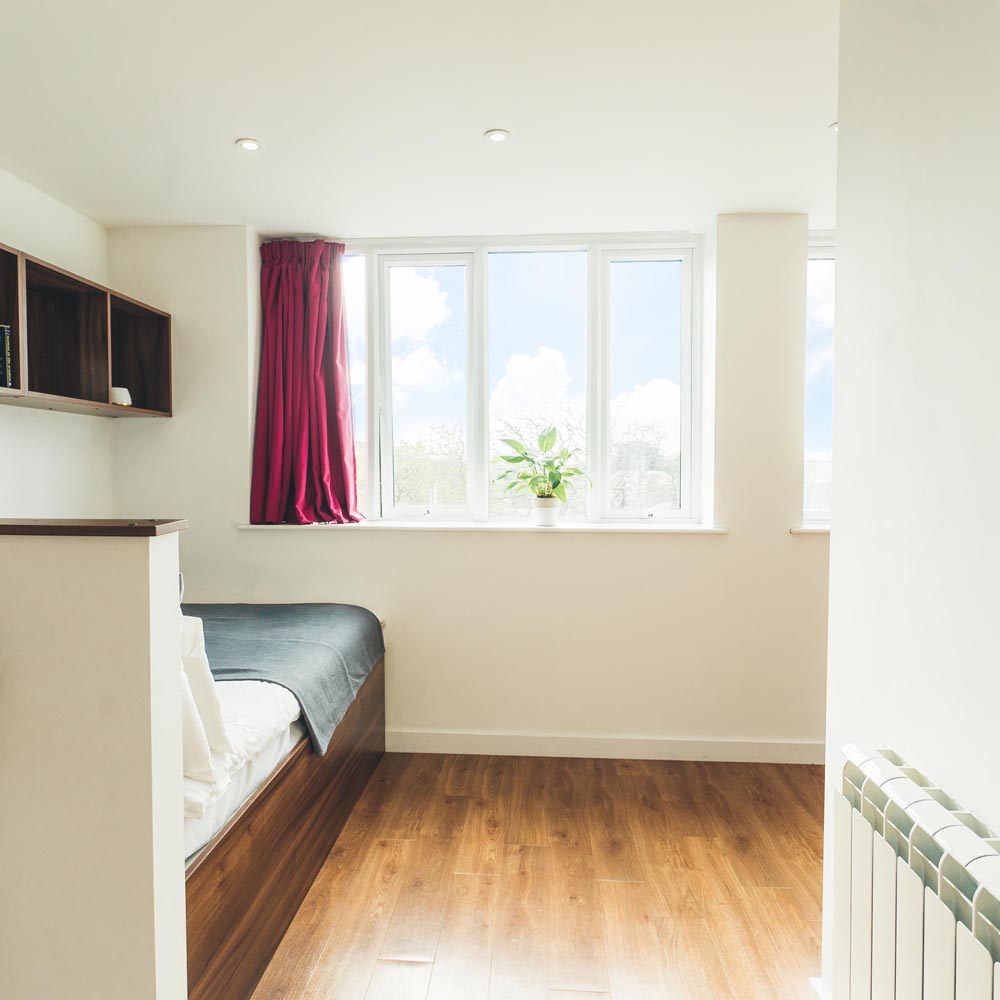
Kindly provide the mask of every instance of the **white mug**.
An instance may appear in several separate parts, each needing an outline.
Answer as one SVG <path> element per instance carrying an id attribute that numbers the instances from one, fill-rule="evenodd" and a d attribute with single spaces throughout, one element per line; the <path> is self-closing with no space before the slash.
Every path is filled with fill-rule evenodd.
<path id="1" fill-rule="evenodd" d="M 132 406 L 132 400 L 130 392 L 128 388 L 124 387 L 113 386 L 111 390 L 111 400 L 112 404 L 123 406 Z"/>

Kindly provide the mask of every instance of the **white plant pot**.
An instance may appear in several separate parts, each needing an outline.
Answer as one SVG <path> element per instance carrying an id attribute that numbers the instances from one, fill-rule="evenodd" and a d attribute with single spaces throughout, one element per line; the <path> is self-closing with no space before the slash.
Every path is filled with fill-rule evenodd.
<path id="1" fill-rule="evenodd" d="M 537 526 L 556 526 L 561 501 L 557 498 L 543 498 L 535 497 L 532 512 L 532 521 Z"/>

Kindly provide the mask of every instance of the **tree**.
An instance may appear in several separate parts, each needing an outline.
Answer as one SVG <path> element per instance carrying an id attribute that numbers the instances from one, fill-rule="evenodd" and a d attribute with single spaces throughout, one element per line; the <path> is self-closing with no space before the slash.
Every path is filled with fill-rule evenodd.
<path id="1" fill-rule="evenodd" d="M 662 427 L 652 422 L 627 424 L 612 417 L 608 486 L 611 509 L 649 512 L 658 509 L 674 510 L 680 506 L 681 477 L 680 458 Z M 395 442 L 393 458 L 395 498 L 396 504 L 426 507 L 446 505 L 464 506 L 468 503 L 466 434 L 458 424 L 437 424 L 419 438 L 403 438 Z M 561 444 L 578 450 L 585 456 L 586 424 L 582 401 L 564 400 L 544 412 L 518 414 L 490 421 L 490 459 L 505 450 L 500 439 L 534 440 L 545 427 L 556 426 Z M 527 520 L 531 509 L 531 497 L 505 494 L 503 484 L 498 484 L 490 468 L 490 516 L 503 520 Z M 562 509 L 563 520 L 584 520 L 586 516 L 586 491 L 579 481 L 569 493 Z"/>
<path id="2" fill-rule="evenodd" d="M 464 430 L 456 425 L 435 425 L 420 439 L 405 438 L 395 441 L 393 459 L 393 479 L 396 504 L 422 506 L 450 505 L 461 506 L 467 503 L 467 475 L 466 440 Z"/>

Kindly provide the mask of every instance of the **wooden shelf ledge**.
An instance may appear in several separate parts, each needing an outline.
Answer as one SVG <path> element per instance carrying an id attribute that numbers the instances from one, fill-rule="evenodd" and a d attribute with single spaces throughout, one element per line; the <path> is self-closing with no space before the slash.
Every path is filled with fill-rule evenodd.
<path id="1" fill-rule="evenodd" d="M 153 537 L 183 530 L 189 525 L 185 519 L 0 519 L 0 535 L 40 536 Z"/>
<path id="2" fill-rule="evenodd" d="M 171 417 L 171 412 L 152 410 L 136 406 L 123 406 L 99 400 L 82 399 L 35 391 L 5 390 L 0 387 L 0 401 L 24 407 L 62 412 L 93 414 L 114 418 Z"/>
<path id="3" fill-rule="evenodd" d="M 8 370 L 5 363 L 0 403 L 105 417 L 168 417 L 172 416 L 171 321 L 169 314 L 9 247 L 0 245 L 0 326 L 9 327 L 11 352 Z M 129 390 L 133 407 L 115 406 L 111 402 L 116 386 Z"/>

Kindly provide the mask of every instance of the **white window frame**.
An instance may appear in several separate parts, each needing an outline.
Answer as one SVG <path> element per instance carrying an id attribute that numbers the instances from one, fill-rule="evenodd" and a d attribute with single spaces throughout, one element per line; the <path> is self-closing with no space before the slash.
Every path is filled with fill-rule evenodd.
<path id="1" fill-rule="evenodd" d="M 586 399 L 587 463 L 586 506 L 588 523 L 679 525 L 700 523 L 702 369 L 701 364 L 701 241 L 696 235 L 663 233 L 400 240 L 347 240 L 346 253 L 367 255 L 367 295 L 368 501 L 366 513 L 369 520 L 489 522 L 488 349 L 487 271 L 489 253 L 581 251 L 586 253 Z M 467 395 L 467 506 L 394 506 L 392 475 L 392 390 L 388 268 L 395 264 L 427 266 L 457 264 L 466 265 Z M 610 264 L 619 260 L 671 260 L 683 262 L 681 402 L 681 504 L 679 510 L 653 514 L 611 511 L 606 486 L 610 407 Z"/>
<path id="2" fill-rule="evenodd" d="M 837 254 L 834 234 L 827 232 L 811 232 L 809 236 L 808 261 L 817 260 L 828 260 L 837 261 Z M 832 512 L 805 508 L 805 448 L 803 440 L 803 449 L 802 453 L 803 465 L 802 481 L 803 495 L 803 503 L 802 522 L 805 527 L 830 527 Z M 803 439 L 805 430 L 805 401 L 803 396 Z M 834 337 L 836 340 L 836 321 L 835 319 Z M 805 379 L 805 370 L 802 377 Z"/>
<path id="3" fill-rule="evenodd" d="M 648 249 L 630 248 L 602 249 L 600 261 L 599 321 L 596 325 L 597 335 L 591 354 L 596 360 L 592 377 L 593 391 L 588 393 L 588 414 L 593 410 L 597 417 L 594 432 L 598 458 L 591 476 L 592 505 L 599 513 L 598 519 L 605 521 L 692 521 L 698 509 L 700 474 L 697 459 L 700 443 L 700 422 L 696 418 L 693 398 L 695 394 L 695 341 L 692 317 L 694 292 L 694 248 Z M 611 508 L 610 486 L 605 477 L 610 466 L 611 370 L 611 269 L 615 262 L 678 262 L 682 264 L 682 291 L 680 401 L 680 473 L 681 491 L 679 509 L 654 513 L 631 510 L 617 511 Z"/>
<path id="4" fill-rule="evenodd" d="M 377 329 L 380 369 L 375 388 L 378 392 L 380 421 L 378 426 L 379 450 L 379 481 L 381 492 L 379 509 L 391 520 L 421 519 L 454 521 L 475 520 L 473 512 L 477 505 L 472 486 L 479 479 L 477 442 L 481 393 L 475 391 L 477 371 L 481 363 L 478 356 L 480 340 L 476 335 L 476 303 L 473 253 L 452 252 L 400 253 L 378 253 L 378 277 L 379 315 Z M 465 292 L 467 426 L 466 431 L 467 492 L 465 505 L 442 504 L 435 506 L 396 504 L 394 493 L 392 367 L 390 269 L 395 266 L 410 267 L 460 266 L 464 268 Z M 369 393 L 372 389 L 372 374 L 369 374 Z"/>

